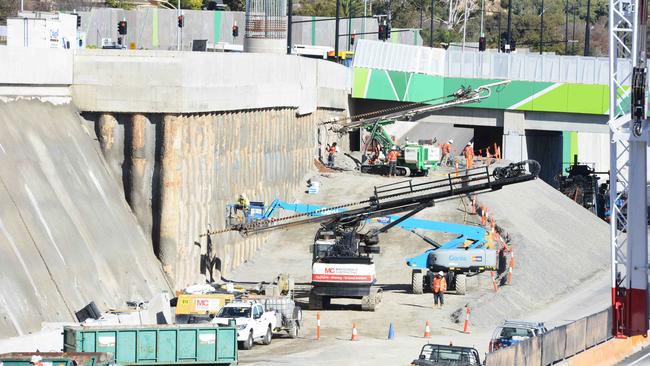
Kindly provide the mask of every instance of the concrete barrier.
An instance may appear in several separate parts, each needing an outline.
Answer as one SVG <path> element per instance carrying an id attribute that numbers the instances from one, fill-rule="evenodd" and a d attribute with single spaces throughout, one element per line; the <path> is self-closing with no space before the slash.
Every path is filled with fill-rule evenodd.
<path id="1" fill-rule="evenodd" d="M 561 361 L 565 364 L 572 364 L 579 361 L 562 361 L 567 359 L 574 360 L 577 353 L 581 359 L 590 360 L 578 364 L 585 365 L 601 364 L 599 358 L 591 356 L 581 356 L 587 353 L 595 352 L 600 355 L 601 351 L 591 351 L 601 346 L 590 349 L 589 348 L 606 341 L 610 338 L 611 320 L 611 308 L 580 319 L 569 324 L 555 328 L 545 334 L 518 343 L 511 347 L 488 354 L 486 358 L 486 365 L 550 365 Z M 625 353 L 629 354 L 630 346 L 611 345 L 604 348 L 604 352 Z M 514 359 L 510 360 L 510 351 L 515 353 Z M 621 346 L 621 352 L 617 351 Z"/>
<path id="2" fill-rule="evenodd" d="M 566 326 L 566 342 L 565 355 L 569 356 L 581 352 L 586 349 L 586 332 L 587 318 L 582 318 Z"/>
<path id="3" fill-rule="evenodd" d="M 541 355 L 542 349 L 542 337 L 536 337 L 528 340 L 524 342 L 518 343 L 516 349 L 517 349 L 516 356 L 514 364 L 517 365 L 538 366 L 542 365 Z"/>
<path id="4" fill-rule="evenodd" d="M 553 329 L 547 333 L 541 336 L 542 348 L 542 364 L 545 365 L 551 364 L 559 360 L 562 360 L 565 356 L 566 337 L 565 326 L 561 326 Z"/>
<path id="5" fill-rule="evenodd" d="M 611 339 L 585 351 L 558 364 L 564 366 L 585 366 L 602 365 L 600 366 L 616 365 L 628 356 L 633 354 L 642 348 L 647 347 L 650 343 L 648 337 L 639 336 L 636 336 L 625 339 Z"/>
<path id="6" fill-rule="evenodd" d="M 496 352 L 488 353 L 486 357 L 485 364 L 488 365 L 516 365 L 516 355 L 517 351 L 516 347 L 508 347 L 510 348 L 505 348 L 497 350 Z"/>
<path id="7" fill-rule="evenodd" d="M 611 336 L 611 309 L 608 309 L 589 316 L 586 322 L 586 347 L 588 348 L 605 341 Z"/>

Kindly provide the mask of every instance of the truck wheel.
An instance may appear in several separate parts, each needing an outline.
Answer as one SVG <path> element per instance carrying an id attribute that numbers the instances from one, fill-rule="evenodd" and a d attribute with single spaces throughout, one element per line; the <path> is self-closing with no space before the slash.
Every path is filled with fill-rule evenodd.
<path id="1" fill-rule="evenodd" d="M 254 345 L 253 334 L 252 329 L 246 341 L 242 342 L 242 348 L 245 350 L 250 350 L 253 346 Z"/>
<path id="2" fill-rule="evenodd" d="M 312 292 L 309 297 L 309 309 L 312 310 L 321 310 L 323 307 L 323 297 L 319 295 L 317 295 Z"/>
<path id="3" fill-rule="evenodd" d="M 322 296 L 322 308 L 325 309 L 329 308 L 331 304 L 331 297 Z"/>
<path id="4" fill-rule="evenodd" d="M 262 343 L 265 345 L 270 345 L 272 340 L 272 332 L 270 324 L 262 341 Z"/>
<path id="5" fill-rule="evenodd" d="M 298 337 L 299 330 L 299 326 L 296 322 L 292 322 L 292 323 L 288 331 L 288 334 L 291 339 L 294 339 Z"/>
<path id="6" fill-rule="evenodd" d="M 457 274 L 455 277 L 455 288 L 458 295 L 465 295 L 467 291 L 467 284 L 466 275 L 462 274 Z"/>
<path id="7" fill-rule="evenodd" d="M 421 270 L 412 270 L 412 293 L 415 294 L 423 294 L 423 276 L 421 272 Z"/>

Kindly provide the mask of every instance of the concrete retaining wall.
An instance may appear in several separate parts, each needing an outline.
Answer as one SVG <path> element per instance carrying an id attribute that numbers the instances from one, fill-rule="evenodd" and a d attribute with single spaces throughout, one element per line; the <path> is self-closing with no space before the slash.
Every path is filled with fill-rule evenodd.
<path id="1" fill-rule="evenodd" d="M 257 110 L 189 115 L 133 114 L 87 114 L 87 119 L 93 121 L 100 145 L 116 181 L 124 185 L 126 197 L 144 230 L 149 236 L 166 272 L 177 288 L 205 280 L 215 279 L 250 258 L 263 241 L 264 235 L 243 239 L 237 234 L 215 235 L 210 242 L 199 237 L 209 227 L 215 229 L 224 228 L 225 204 L 234 202 L 240 193 L 246 193 L 251 200 L 262 200 L 268 203 L 275 198 L 289 199 L 298 189 L 306 186 L 304 176 L 313 169 L 314 158 L 317 154 L 317 124 L 321 121 L 344 113 L 324 110 L 296 118 L 296 110 L 291 108 Z"/>
<path id="2" fill-rule="evenodd" d="M 105 162 L 93 140 L 93 133 L 85 128 L 76 110 L 71 106 L 55 106 L 37 101 L 17 101 L 8 103 L 0 102 L 0 187 L 0 321 L 0 338 L 23 335 L 40 329 L 42 321 L 75 321 L 74 313 L 93 300 L 101 310 L 124 307 L 126 300 L 148 300 L 157 292 L 171 290 L 150 245 L 122 197 L 122 191 L 112 178 Z"/>

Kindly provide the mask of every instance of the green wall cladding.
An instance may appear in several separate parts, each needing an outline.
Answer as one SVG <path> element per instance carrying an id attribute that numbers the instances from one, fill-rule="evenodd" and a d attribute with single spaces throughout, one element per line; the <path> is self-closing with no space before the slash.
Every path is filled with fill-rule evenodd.
<path id="1" fill-rule="evenodd" d="M 478 103 L 467 104 L 462 107 L 479 108 L 502 109 L 547 112 L 577 113 L 586 114 L 608 114 L 608 85 L 521 81 L 512 80 L 509 84 L 494 88 L 491 96 Z M 438 76 L 405 72 L 363 68 L 356 67 L 353 71 L 353 84 L 352 97 L 359 98 L 412 102 L 432 101 L 430 103 L 440 103 L 439 98 L 450 95 L 462 86 L 470 86 L 474 88 L 499 81 L 494 79 L 459 78 Z"/>

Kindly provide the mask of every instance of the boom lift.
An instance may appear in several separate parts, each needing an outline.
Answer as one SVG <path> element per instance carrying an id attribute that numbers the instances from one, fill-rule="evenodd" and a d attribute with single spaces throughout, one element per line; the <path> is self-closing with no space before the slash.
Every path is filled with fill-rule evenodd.
<path id="1" fill-rule="evenodd" d="M 475 192 L 497 190 L 504 186 L 534 179 L 539 175 L 540 165 L 536 161 L 528 160 L 504 167 L 495 168 L 491 175 L 487 167 L 471 169 L 461 175 L 449 174 L 446 178 L 424 182 L 405 181 L 374 187 L 373 195 L 366 200 L 279 218 L 269 218 L 238 223 L 223 230 L 208 232 L 207 235 L 230 231 L 238 231 L 243 235 L 247 235 L 308 224 L 320 223 L 321 227 L 317 230 L 312 248 L 312 287 L 309 298 L 310 309 L 320 309 L 328 306 L 331 298 L 350 298 L 361 299 L 362 310 L 373 311 L 381 299 L 381 288 L 375 286 L 376 274 L 372 254 L 380 254 L 379 235 L 400 224 L 424 209 L 434 205 L 435 200 L 463 195 Z M 379 228 L 371 228 L 361 233 L 362 225 L 366 220 L 395 214 L 403 212 L 407 213 L 394 221 Z"/>
<path id="2" fill-rule="evenodd" d="M 337 123 L 331 130 L 341 134 L 360 129 L 369 132 L 370 138 L 364 148 L 360 170 L 362 173 L 388 175 L 389 169 L 388 165 L 382 160 L 381 155 L 386 156 L 393 146 L 397 147 L 400 153 L 397 161 L 396 174 L 402 176 L 426 176 L 430 169 L 435 168 L 440 159 L 440 149 L 432 144 L 423 144 L 408 142 L 400 148 L 383 127 L 399 121 L 410 121 L 419 115 L 471 103 L 479 102 L 491 95 L 493 87 L 509 84 L 509 79 L 481 86 L 477 88 L 467 87 L 462 87 L 452 94 L 447 96 L 417 103 L 413 103 L 382 111 L 365 114 L 351 118 L 344 123 L 337 121 L 328 121 L 323 124 Z M 426 104 L 439 99 L 444 99 L 441 103 L 431 105 Z M 388 112 L 387 114 L 377 115 Z"/>

